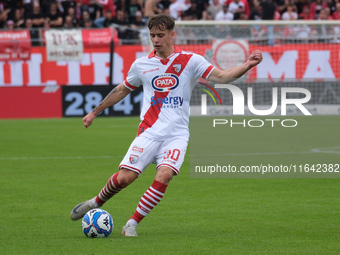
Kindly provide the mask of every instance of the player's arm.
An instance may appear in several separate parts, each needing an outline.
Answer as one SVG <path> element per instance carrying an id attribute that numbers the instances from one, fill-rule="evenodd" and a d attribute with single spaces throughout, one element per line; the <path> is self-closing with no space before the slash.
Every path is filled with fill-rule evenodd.
<path id="1" fill-rule="evenodd" d="M 218 68 L 215 67 L 208 78 L 208 80 L 214 82 L 222 84 L 231 82 L 239 78 L 252 68 L 260 63 L 263 59 L 262 54 L 259 50 L 254 50 L 246 62 L 239 66 L 231 68 L 227 70 L 222 70 Z"/>
<path id="2" fill-rule="evenodd" d="M 101 112 L 107 108 L 112 106 L 120 101 L 124 98 L 130 93 L 131 93 L 131 90 L 126 87 L 123 83 L 119 84 L 119 85 L 112 89 L 110 93 L 104 98 L 102 102 L 98 105 L 88 114 L 83 118 L 83 123 L 85 127 L 85 128 L 89 127 L 92 123 L 95 117 Z"/>

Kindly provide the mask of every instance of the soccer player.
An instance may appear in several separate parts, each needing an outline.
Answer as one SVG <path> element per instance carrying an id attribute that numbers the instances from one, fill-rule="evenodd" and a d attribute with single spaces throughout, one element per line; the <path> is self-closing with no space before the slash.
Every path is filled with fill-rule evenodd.
<path id="1" fill-rule="evenodd" d="M 143 106 L 141 112 L 141 120 L 136 137 L 129 148 L 119 167 L 119 171 L 111 176 L 106 184 L 96 197 L 77 205 L 71 212 L 71 219 L 76 220 L 81 219 L 88 210 L 100 207 L 111 198 L 134 181 L 150 163 L 155 163 L 157 171 L 153 182 L 141 198 L 135 212 L 123 228 L 122 234 L 126 236 L 137 236 L 136 228 L 138 224 L 161 200 L 170 181 L 175 175 L 179 174 L 186 152 L 189 136 L 189 103 L 192 90 L 198 78 L 202 77 L 210 81 L 218 83 L 228 83 L 240 77 L 263 60 L 260 50 L 255 50 L 244 64 L 227 70 L 222 70 L 211 65 L 206 59 L 199 55 L 185 52 L 174 46 L 172 42 L 175 35 L 174 28 L 175 22 L 171 16 L 164 14 L 158 14 L 151 17 L 148 22 L 150 36 L 154 49 L 148 56 L 140 58 L 134 61 L 124 82 L 115 87 L 99 105 L 83 118 L 83 124 L 87 129 L 99 113 L 105 109 L 117 103 L 138 87 L 143 84 L 144 96 Z"/>

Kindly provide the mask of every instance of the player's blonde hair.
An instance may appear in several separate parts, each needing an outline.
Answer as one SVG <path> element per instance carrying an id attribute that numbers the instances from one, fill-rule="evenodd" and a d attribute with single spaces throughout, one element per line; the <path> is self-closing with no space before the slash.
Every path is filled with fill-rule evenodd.
<path id="1" fill-rule="evenodd" d="M 175 21 L 174 18 L 169 15 L 165 14 L 158 14 L 150 16 L 150 17 L 148 21 L 148 26 L 149 30 L 154 29 L 152 28 L 157 28 L 163 31 L 165 30 L 169 30 L 169 31 L 173 30 L 175 25 Z"/>

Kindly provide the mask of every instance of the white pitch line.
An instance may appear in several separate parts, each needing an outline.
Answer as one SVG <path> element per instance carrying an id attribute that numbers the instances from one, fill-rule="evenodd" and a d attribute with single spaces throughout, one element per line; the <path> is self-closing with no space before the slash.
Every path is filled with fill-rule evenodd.
<path id="1" fill-rule="evenodd" d="M 335 154 L 340 154 L 340 146 L 336 146 L 336 147 L 323 148 L 319 148 L 311 149 L 308 151 L 296 152 L 292 151 L 288 152 L 271 152 L 247 153 L 229 153 L 223 154 L 203 155 L 193 155 L 193 157 L 211 157 L 230 156 L 252 156 L 271 155 L 281 155 L 300 154 L 308 154 L 313 153 L 318 154 L 322 153 Z M 332 149 L 339 149 L 338 151 L 334 150 L 329 150 Z"/>
<path id="2" fill-rule="evenodd" d="M 120 156 L 59 156 L 41 157 L 0 157 L 0 160 L 51 160 L 68 159 L 107 159 L 119 157 L 123 157 L 123 155 L 118 155 Z"/>
<path id="3" fill-rule="evenodd" d="M 230 156 L 253 156 L 270 155 L 279 155 L 286 154 L 284 155 L 295 154 L 307 154 L 312 152 L 310 151 L 306 151 L 304 152 L 272 152 L 254 153 L 230 153 L 222 154 L 204 155 L 192 155 L 195 157 L 207 157 Z"/>
<path id="4" fill-rule="evenodd" d="M 209 157 L 232 156 L 256 156 L 275 155 L 279 155 L 302 154 L 306 154 L 313 153 L 318 154 L 322 153 L 331 154 L 340 154 L 340 146 L 334 146 L 336 147 L 320 148 L 310 149 L 309 151 L 297 152 L 289 151 L 291 152 L 265 152 L 251 153 L 253 152 L 247 153 L 228 153 L 224 154 L 202 155 L 191 155 L 191 157 Z M 123 155 L 108 156 L 102 155 L 104 156 L 58 156 L 36 157 L 0 157 L 0 160 L 46 160 L 73 159 L 103 159 L 122 158 L 125 156 Z M 334 149 L 339 149 L 337 150 L 332 150 Z"/>
<path id="5" fill-rule="evenodd" d="M 317 153 L 335 154 L 340 154 L 340 146 L 335 146 L 333 147 L 323 148 L 319 148 L 311 149 L 312 152 Z"/>

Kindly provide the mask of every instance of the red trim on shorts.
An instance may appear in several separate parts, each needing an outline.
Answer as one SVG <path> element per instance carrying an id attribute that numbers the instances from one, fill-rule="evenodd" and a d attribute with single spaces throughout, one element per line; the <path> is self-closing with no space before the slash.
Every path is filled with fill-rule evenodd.
<path id="1" fill-rule="evenodd" d="M 206 79 L 208 75 L 209 75 L 211 71 L 214 67 L 215 66 L 210 65 L 206 70 L 202 76 L 205 80 Z"/>
<path id="2" fill-rule="evenodd" d="M 166 166 L 170 168 L 174 171 L 177 173 L 175 174 L 179 174 L 179 170 L 172 166 L 168 164 L 164 163 L 163 163 L 159 165 L 158 165 L 156 169 L 158 170 L 158 168 L 162 166 Z"/>
<path id="3" fill-rule="evenodd" d="M 140 174 L 141 173 L 142 173 L 139 169 L 126 165 L 123 164 L 119 166 L 119 170 L 121 170 L 121 168 L 126 168 L 130 170 L 134 171 Z"/>

